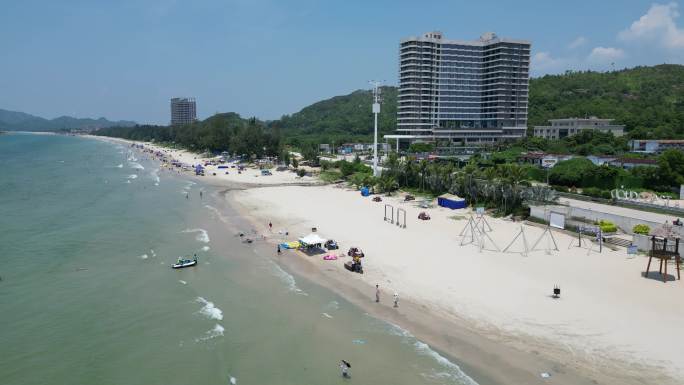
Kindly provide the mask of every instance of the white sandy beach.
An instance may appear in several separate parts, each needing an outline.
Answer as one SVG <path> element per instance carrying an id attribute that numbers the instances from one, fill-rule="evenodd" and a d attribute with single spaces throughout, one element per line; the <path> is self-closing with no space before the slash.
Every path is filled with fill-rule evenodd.
<path id="1" fill-rule="evenodd" d="M 402 229 L 383 220 L 386 197 L 379 204 L 361 196 L 358 192 L 329 186 L 306 187 L 286 186 L 251 189 L 234 193 L 235 199 L 263 223 L 274 222 L 274 231 L 289 229 L 291 241 L 316 226 L 321 236 L 338 240 L 343 253 L 351 246 L 361 247 L 366 254 L 363 275 L 347 272 L 342 265 L 348 258 L 324 262 L 321 257 L 309 257 L 300 252 L 287 251 L 282 258 L 305 258 L 327 271 L 332 270 L 350 280 L 361 280 L 369 285 L 380 283 L 386 302 L 396 290 L 402 298 L 428 306 L 431 310 L 456 318 L 469 320 L 480 332 L 520 349 L 543 352 L 557 359 L 598 373 L 609 367 L 625 375 L 644 376 L 645 368 L 657 368 L 675 377 L 684 374 L 684 356 L 680 355 L 682 337 L 680 327 L 684 319 L 684 308 L 678 301 L 684 291 L 683 281 L 664 282 L 641 277 L 648 259 L 605 248 L 602 253 L 569 246 L 574 238 L 554 231 L 560 251 L 533 251 L 526 258 L 519 253 L 504 253 L 479 249 L 474 245 L 461 246 L 460 232 L 470 211 L 439 208 L 422 209 L 415 203 L 404 203 L 393 197 L 390 203 L 407 211 L 407 229 Z M 521 224 L 487 217 L 494 230 L 489 235 L 502 250 L 520 229 Z M 541 228 L 525 225 L 525 231 L 530 247 L 542 232 Z M 560 300 L 549 297 L 555 284 L 563 288 Z M 427 211 L 433 218 L 429 221 L 417 220 L 419 211 Z M 520 251 L 522 246 L 517 244 L 511 250 Z"/>
<path id="2" fill-rule="evenodd" d="M 331 262 L 290 249 L 279 258 L 304 263 L 315 271 L 317 280 L 340 292 L 347 283 L 366 292 L 368 300 L 374 295 L 373 286 L 380 283 L 384 304 L 389 310 L 392 293 L 397 292 L 400 298 L 460 327 L 491 342 L 477 360 L 484 361 L 489 354 L 501 363 L 520 367 L 538 379 L 544 366 L 535 364 L 535 357 L 563 366 L 553 374 L 561 376 L 565 367 L 584 374 L 601 384 L 680 383 L 676 378 L 684 374 L 684 357 L 680 353 L 681 331 L 679 327 L 684 321 L 684 308 L 679 302 L 684 289 L 683 281 L 662 282 L 655 278 L 642 278 L 648 259 L 642 255 L 628 255 L 624 249 L 599 251 L 569 246 L 577 239 L 554 230 L 559 251 L 545 251 L 548 241 L 539 242 L 538 249 L 523 257 L 521 239 L 512 246 L 509 253 L 497 252 L 489 242 L 481 252 L 475 244 L 462 245 L 460 236 L 471 210 L 450 210 L 433 205 L 427 209 L 419 208 L 420 200 L 406 203 L 400 195 L 375 202 L 344 186 L 322 185 L 314 178 L 300 179 L 291 172 L 273 172 L 274 176 L 260 177 L 258 169 L 248 169 L 240 175 L 233 168 L 227 174 L 211 176 L 211 167 L 200 180 L 219 186 L 248 188 L 231 191 L 226 197 L 273 242 L 297 239 L 316 227 L 321 237 L 336 239 L 340 245 L 339 255 L 353 245 L 362 248 L 366 255 L 363 275 L 346 271 L 343 266 L 348 256 Z M 522 224 L 486 216 L 494 231 L 488 233 L 499 249 L 504 249 L 518 232 Z M 145 148 L 164 153 L 168 158 L 192 165 L 205 160 L 190 152 L 163 148 L 146 143 Z M 403 229 L 383 220 L 385 203 L 406 210 L 407 227 Z M 544 231 L 538 226 L 523 225 L 530 248 Z M 525 352 L 527 357 L 513 364 L 498 346 Z M 427 333 L 439 336 L 446 324 L 436 321 Z M 408 310 L 401 307 L 395 313 L 406 319 L 414 318 Z M 561 299 L 550 298 L 555 284 L 562 288 Z M 572 378 L 553 377 L 556 384 L 574 384 Z M 421 210 L 430 213 L 431 221 L 416 219 Z M 268 222 L 274 223 L 272 234 L 268 229 Z M 659 269 L 654 261 L 651 271 Z M 676 274 L 672 265 L 668 272 Z M 108 139 L 129 144 L 133 142 Z M 442 348 L 449 350 L 446 342 Z"/>
<path id="3" fill-rule="evenodd" d="M 255 186 L 266 185 L 305 184 L 318 184 L 318 179 L 309 176 L 299 177 L 294 171 L 278 171 L 272 170 L 272 175 L 266 176 L 262 176 L 260 170 L 255 167 L 249 167 L 238 173 L 235 162 L 227 163 L 229 169 L 218 169 L 218 165 L 209 165 L 205 166 L 205 176 L 201 178 L 206 182 L 212 184 L 218 184 L 233 183 L 243 185 L 251 185 Z M 94 136 L 92 138 L 125 144 L 130 146 L 132 144 L 142 145 L 146 149 L 161 153 L 169 160 L 174 160 L 180 162 L 185 165 L 192 166 L 199 164 L 203 165 L 212 159 L 186 150 L 169 148 L 152 143 L 147 142 L 143 143 L 123 139 Z M 186 171 L 186 175 L 194 175 L 194 172 Z"/>

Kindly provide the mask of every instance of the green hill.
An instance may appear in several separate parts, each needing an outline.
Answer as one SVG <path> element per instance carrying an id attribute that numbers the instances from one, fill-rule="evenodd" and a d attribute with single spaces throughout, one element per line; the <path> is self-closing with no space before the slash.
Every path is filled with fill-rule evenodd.
<path id="1" fill-rule="evenodd" d="M 85 118 L 76 118 L 64 116 L 53 119 L 47 119 L 20 112 L 6 110 L 0 109 L 0 130 L 15 131 L 53 131 L 65 129 L 96 129 L 105 127 L 120 126 L 132 126 L 136 122 L 128 121 L 110 121 L 104 118 L 95 119 Z"/>
<path id="2" fill-rule="evenodd" d="M 549 75 L 530 80 L 529 126 L 545 124 L 551 118 L 579 117 L 593 115 L 605 118 L 614 118 L 617 123 L 625 124 L 630 136 L 636 138 L 684 138 L 684 65 L 660 65 L 651 67 L 639 67 L 606 73 L 596 72 L 570 72 L 560 75 Z M 187 147 L 206 149 L 240 148 L 242 143 L 238 138 L 249 139 L 244 133 L 255 130 L 258 141 L 268 142 L 269 153 L 277 153 L 276 146 L 271 142 L 282 137 L 286 143 L 298 145 L 306 142 L 323 143 L 341 143 L 347 141 L 368 141 L 372 139 L 373 127 L 373 116 L 371 112 L 372 93 L 367 90 L 358 90 L 346 95 L 338 96 L 312 104 L 293 114 L 265 123 L 253 119 L 247 120 L 234 113 L 218 114 L 196 124 L 180 127 L 152 126 L 100 130 L 100 134 L 141 140 L 174 141 Z M 382 87 L 383 100 L 379 122 L 379 135 L 393 133 L 396 127 L 397 87 Z"/>
<path id="3" fill-rule="evenodd" d="M 372 99 L 372 92 L 368 90 L 357 90 L 348 95 L 338 96 L 312 104 L 291 115 L 285 115 L 281 119 L 270 122 L 269 126 L 279 128 L 288 142 L 295 143 L 300 140 L 307 140 L 327 143 L 370 139 L 373 132 L 373 117 L 371 109 Z M 397 87 L 381 87 L 382 103 L 378 121 L 379 135 L 390 133 L 394 131 L 396 123 Z"/>
<path id="4" fill-rule="evenodd" d="M 617 123 L 625 124 L 630 136 L 637 138 L 671 138 L 684 137 L 684 65 L 659 65 L 651 67 L 640 67 L 611 72 L 570 72 L 560 75 L 550 75 L 530 80 L 529 125 L 546 125 L 548 119 L 555 118 L 594 116 L 615 119 Z M 334 97 L 311 105 L 294 114 L 286 116 L 269 124 L 281 128 L 284 136 L 290 141 L 309 140 L 324 142 L 358 139 L 368 139 L 372 136 L 373 118 L 371 111 L 371 91 L 359 90 L 347 95 Z M 393 132 L 396 126 L 397 87 L 383 87 L 384 100 L 379 120 L 379 127 L 382 134 Z"/>
<path id="5" fill-rule="evenodd" d="M 596 72 L 568 72 L 562 75 L 549 75 L 530 80 L 529 125 L 546 125 L 548 119 L 554 118 L 596 116 L 604 118 L 614 118 L 617 123 L 625 124 L 630 136 L 636 138 L 669 138 L 684 137 L 684 65 L 660 65 L 649 67 L 639 67 L 606 73 Z"/>

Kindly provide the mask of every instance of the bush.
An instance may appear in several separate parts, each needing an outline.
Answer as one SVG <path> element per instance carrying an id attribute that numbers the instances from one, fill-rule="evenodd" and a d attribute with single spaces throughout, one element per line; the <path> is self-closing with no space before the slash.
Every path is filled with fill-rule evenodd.
<path id="1" fill-rule="evenodd" d="M 609 190 L 603 190 L 598 188 L 592 187 L 582 188 L 582 194 L 589 196 L 606 199 L 612 199 L 611 194 Z"/>
<path id="2" fill-rule="evenodd" d="M 648 225 L 642 224 L 637 224 L 639 225 L 635 225 L 632 230 L 634 234 L 648 235 L 650 232 L 650 228 Z"/>
<path id="3" fill-rule="evenodd" d="M 602 233 L 610 233 L 617 232 L 617 226 L 613 223 L 609 221 L 601 220 L 597 223 L 601 229 Z"/>
<path id="4" fill-rule="evenodd" d="M 306 174 L 306 170 L 302 169 L 298 169 L 296 172 L 299 177 L 304 177 Z"/>
<path id="5" fill-rule="evenodd" d="M 430 143 L 424 143 L 418 142 L 416 143 L 412 143 L 409 147 L 409 152 L 412 153 L 417 153 L 432 152 L 434 149 L 434 145 Z"/>
<path id="6" fill-rule="evenodd" d="M 557 191 L 566 193 L 569 192 L 568 188 L 564 186 L 554 185 L 549 186 L 554 190 Z"/>

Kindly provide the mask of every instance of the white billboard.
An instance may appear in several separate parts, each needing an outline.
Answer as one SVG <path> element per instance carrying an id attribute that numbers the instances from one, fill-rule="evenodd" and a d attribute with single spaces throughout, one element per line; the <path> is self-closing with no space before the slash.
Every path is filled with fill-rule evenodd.
<path id="1" fill-rule="evenodd" d="M 559 213 L 555 212 L 550 212 L 549 221 L 550 226 L 555 228 L 564 229 L 564 224 L 565 218 L 564 214 Z"/>

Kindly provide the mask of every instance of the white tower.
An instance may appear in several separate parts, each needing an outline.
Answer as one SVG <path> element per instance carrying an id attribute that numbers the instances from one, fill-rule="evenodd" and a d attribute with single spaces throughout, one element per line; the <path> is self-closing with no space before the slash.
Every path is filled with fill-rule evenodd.
<path id="1" fill-rule="evenodd" d="M 374 136 L 373 159 L 373 174 L 376 178 L 379 176 L 378 167 L 378 155 L 377 151 L 378 147 L 378 115 L 380 112 L 380 101 L 381 103 L 380 94 L 381 91 L 379 87 L 381 83 L 377 81 L 370 81 L 370 83 L 373 87 L 373 98 L 372 111 L 374 115 Z"/>

